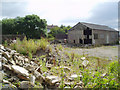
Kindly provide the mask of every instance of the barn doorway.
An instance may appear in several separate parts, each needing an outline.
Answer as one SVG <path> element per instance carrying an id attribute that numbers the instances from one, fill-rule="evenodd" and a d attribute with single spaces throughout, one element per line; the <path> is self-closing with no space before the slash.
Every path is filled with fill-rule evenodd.
<path id="1" fill-rule="evenodd" d="M 89 37 L 92 36 L 92 29 L 91 29 L 87 27 L 85 31 L 84 29 L 84 33 L 85 39 L 84 40 L 84 44 L 92 44 L 92 38 Z"/>
<path id="2" fill-rule="evenodd" d="M 82 44 L 83 44 L 83 40 L 81 39 L 79 39 L 79 43 Z"/>
<path id="3" fill-rule="evenodd" d="M 73 40 L 73 43 L 75 43 L 75 40 Z"/>

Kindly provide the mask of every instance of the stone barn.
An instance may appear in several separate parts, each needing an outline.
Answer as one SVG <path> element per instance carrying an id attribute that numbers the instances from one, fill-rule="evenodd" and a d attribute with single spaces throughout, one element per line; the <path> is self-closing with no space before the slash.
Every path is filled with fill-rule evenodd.
<path id="1" fill-rule="evenodd" d="M 89 23 L 80 22 L 78 23 L 74 26 L 68 31 L 68 43 L 83 44 L 90 44 L 95 45 L 110 44 L 116 44 L 118 41 L 119 32 L 107 26 L 103 25 L 101 25 L 93 24 Z"/>

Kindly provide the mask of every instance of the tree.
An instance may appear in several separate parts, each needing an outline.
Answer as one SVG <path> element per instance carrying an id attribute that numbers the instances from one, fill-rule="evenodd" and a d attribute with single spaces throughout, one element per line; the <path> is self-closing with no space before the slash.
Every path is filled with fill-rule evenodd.
<path id="1" fill-rule="evenodd" d="M 15 20 L 13 19 L 3 19 L 2 22 L 2 33 L 5 34 L 10 34 L 14 33 L 15 29 L 15 23 L 14 25 Z"/>
<path id="2" fill-rule="evenodd" d="M 24 34 L 25 30 L 24 29 L 24 17 L 16 17 L 15 20 L 15 30 L 16 30 L 14 34 Z"/>
<path id="3" fill-rule="evenodd" d="M 68 34 L 68 30 L 72 27 L 68 26 L 67 27 L 62 25 L 60 27 L 56 27 L 51 29 L 49 35 L 49 37 L 54 37 L 58 34 Z"/>
<path id="4" fill-rule="evenodd" d="M 3 34 L 24 34 L 29 38 L 39 38 L 47 36 L 47 21 L 44 19 L 40 19 L 39 16 L 32 14 L 34 15 L 27 15 L 24 17 L 17 17 L 14 19 L 4 19 L 2 20 Z"/>

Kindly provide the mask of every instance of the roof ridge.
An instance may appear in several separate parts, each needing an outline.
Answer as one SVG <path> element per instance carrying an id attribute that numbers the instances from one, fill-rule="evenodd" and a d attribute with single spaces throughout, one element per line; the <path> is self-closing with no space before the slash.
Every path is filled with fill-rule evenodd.
<path id="1" fill-rule="evenodd" d="M 109 27 L 109 26 L 101 24 L 89 23 L 83 22 L 79 22 L 82 23 L 94 25 L 105 26 Z"/>
<path id="2" fill-rule="evenodd" d="M 95 29 L 108 30 L 112 31 L 116 31 L 116 30 L 106 25 L 95 24 L 91 23 L 82 22 L 78 22 L 88 27 Z"/>

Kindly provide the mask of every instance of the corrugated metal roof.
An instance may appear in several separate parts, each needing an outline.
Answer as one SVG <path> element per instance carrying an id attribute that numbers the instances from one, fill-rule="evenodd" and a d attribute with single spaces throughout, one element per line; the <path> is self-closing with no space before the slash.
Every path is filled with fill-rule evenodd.
<path id="1" fill-rule="evenodd" d="M 113 31 L 118 31 L 116 30 L 104 25 L 93 24 L 89 23 L 79 22 L 82 24 L 92 29 L 104 30 Z"/>

